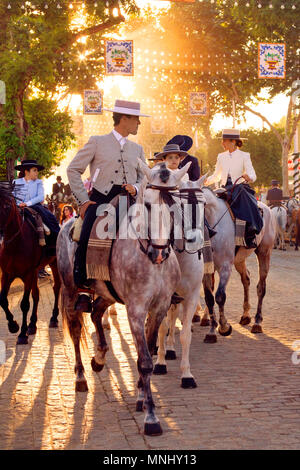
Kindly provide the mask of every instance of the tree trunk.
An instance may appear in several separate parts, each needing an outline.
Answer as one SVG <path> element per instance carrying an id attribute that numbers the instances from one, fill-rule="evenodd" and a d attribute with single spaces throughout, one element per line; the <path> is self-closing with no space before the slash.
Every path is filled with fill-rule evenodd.
<path id="1" fill-rule="evenodd" d="M 288 196 L 289 196 L 288 174 L 288 161 L 289 147 L 286 141 L 284 139 L 284 142 L 282 146 L 282 181 L 283 187 L 282 185 L 283 192 L 283 196 L 287 197 Z"/>
<path id="2" fill-rule="evenodd" d="M 13 158 L 7 158 L 6 171 L 6 177 L 9 182 L 15 178 L 15 172 L 14 165 L 15 167 L 15 162 Z"/>
<path id="3" fill-rule="evenodd" d="M 23 103 L 24 94 L 27 86 L 23 84 L 22 88 L 19 89 L 12 99 L 12 104 L 14 108 L 15 112 L 15 116 L 13 121 L 15 129 L 15 133 L 18 137 L 21 151 L 20 151 L 18 156 L 22 159 L 26 158 L 26 155 L 24 145 L 24 138 L 28 135 L 29 131 L 28 125 L 25 118 Z M 6 175 L 8 180 L 11 180 L 15 178 L 15 169 L 14 169 L 16 157 L 14 149 L 8 148 L 6 151 Z"/>

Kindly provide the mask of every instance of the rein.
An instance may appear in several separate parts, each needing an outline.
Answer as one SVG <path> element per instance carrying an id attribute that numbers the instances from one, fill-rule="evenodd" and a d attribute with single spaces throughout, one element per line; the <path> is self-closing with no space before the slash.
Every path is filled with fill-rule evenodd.
<path id="1" fill-rule="evenodd" d="M 173 191 L 179 188 L 177 187 L 179 186 L 169 186 L 169 187 L 157 185 L 149 184 L 147 184 L 146 188 L 148 189 L 152 189 L 160 191 L 160 194 L 163 200 L 169 207 L 174 201 L 172 197 L 169 193 L 169 191 Z M 145 248 L 140 237 L 137 235 L 135 229 L 131 227 L 134 231 L 137 236 L 137 239 L 140 245 L 140 249 L 144 254 L 148 255 L 148 251 L 147 251 L 150 245 L 155 249 L 168 249 L 169 253 L 170 251 L 170 247 L 171 241 L 169 238 L 167 243 L 163 245 L 153 244 L 151 240 L 151 238 L 148 232 L 147 247 L 148 248 Z"/>
<path id="2" fill-rule="evenodd" d="M 220 218 L 212 228 L 213 229 L 215 228 L 226 214 L 227 212 L 231 210 L 231 207 L 235 201 L 240 195 L 243 190 L 244 192 L 244 188 L 245 187 L 241 186 L 240 190 L 236 196 L 236 197 L 232 199 L 230 205 L 228 202 L 228 206 L 226 210 Z M 233 191 L 233 190 L 236 185 L 237 181 L 243 177 L 239 177 L 235 182 L 231 190 L 231 195 Z"/>

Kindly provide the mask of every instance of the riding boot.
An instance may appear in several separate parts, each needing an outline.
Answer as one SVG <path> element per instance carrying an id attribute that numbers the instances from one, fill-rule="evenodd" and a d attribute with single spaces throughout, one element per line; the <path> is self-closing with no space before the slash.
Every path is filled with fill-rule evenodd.
<path id="1" fill-rule="evenodd" d="M 256 239 L 256 229 L 251 225 L 246 224 L 246 232 L 245 236 L 246 248 L 250 249 L 253 248 L 257 248 Z"/>
<path id="2" fill-rule="evenodd" d="M 206 218 L 204 218 L 204 223 L 208 230 L 209 236 L 209 238 L 211 238 L 217 234 L 217 231 L 216 231 L 210 227 L 210 226 Z"/>
<path id="3" fill-rule="evenodd" d="M 91 313 L 92 311 L 93 304 L 92 299 L 90 295 L 84 293 L 80 293 L 78 296 L 74 307 L 75 311 L 77 311 Z"/>

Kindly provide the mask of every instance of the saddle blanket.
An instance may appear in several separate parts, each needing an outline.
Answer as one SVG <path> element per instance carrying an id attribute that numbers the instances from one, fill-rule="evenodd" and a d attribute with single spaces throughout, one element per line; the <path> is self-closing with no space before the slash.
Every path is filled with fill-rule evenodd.
<path id="1" fill-rule="evenodd" d="M 110 256 L 113 240 L 110 236 L 109 231 L 105 237 L 102 229 L 104 218 L 107 223 L 107 212 L 102 215 L 98 216 L 93 225 L 88 244 L 87 251 L 86 261 L 87 277 L 90 278 L 97 279 L 105 281 L 110 281 L 109 264 L 110 260 Z M 97 230 L 98 226 L 101 227 L 101 230 Z M 101 238 L 98 238 L 100 234 Z"/>
<path id="2" fill-rule="evenodd" d="M 106 209 L 104 209 L 100 215 L 98 215 L 93 225 L 90 236 L 87 249 L 86 264 L 87 276 L 88 278 L 97 279 L 105 281 L 110 281 L 110 275 L 109 268 L 112 245 L 118 231 L 118 217 L 114 208 L 118 208 L 119 198 L 119 194 L 116 197 L 112 199 Z M 109 209 L 113 206 L 113 210 Z"/>

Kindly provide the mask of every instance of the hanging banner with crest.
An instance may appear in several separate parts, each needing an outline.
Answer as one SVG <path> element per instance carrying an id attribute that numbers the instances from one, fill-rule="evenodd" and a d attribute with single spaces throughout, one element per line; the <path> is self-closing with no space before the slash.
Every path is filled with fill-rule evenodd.
<path id="1" fill-rule="evenodd" d="M 164 135 L 165 133 L 165 123 L 163 119 L 152 117 L 151 120 L 151 133 L 153 134 L 157 134 Z"/>
<path id="2" fill-rule="evenodd" d="M 206 92 L 191 92 L 190 94 L 189 107 L 189 114 L 193 116 L 206 116 L 208 111 L 207 94 Z"/>
<path id="3" fill-rule="evenodd" d="M 132 76 L 134 75 L 133 52 L 133 40 L 105 40 L 105 65 L 106 75 L 119 75 Z"/>
<path id="4" fill-rule="evenodd" d="M 258 48 L 258 78 L 267 78 L 284 79 L 286 74 L 285 67 L 285 61 L 286 49 L 284 43 L 259 43 Z"/>
<path id="5" fill-rule="evenodd" d="M 92 115 L 96 114 L 98 115 L 102 114 L 103 108 L 103 95 L 101 91 L 99 90 L 84 90 L 84 114 Z"/>

